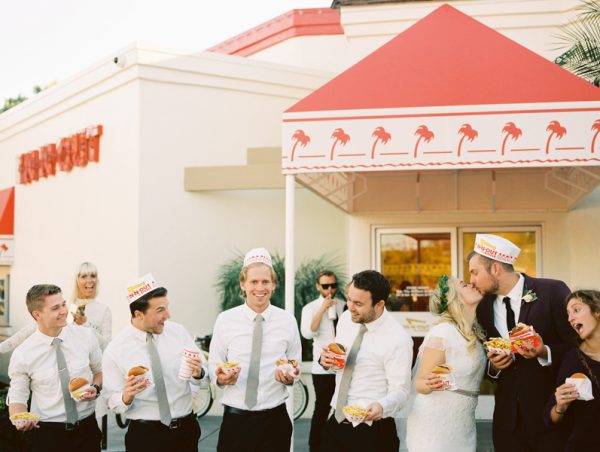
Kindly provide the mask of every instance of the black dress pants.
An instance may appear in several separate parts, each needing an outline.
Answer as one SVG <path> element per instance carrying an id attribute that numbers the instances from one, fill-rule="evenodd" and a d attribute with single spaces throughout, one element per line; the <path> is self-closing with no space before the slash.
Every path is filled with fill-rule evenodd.
<path id="1" fill-rule="evenodd" d="M 309 446 L 310 452 L 318 452 L 323 438 L 323 430 L 331 409 L 330 405 L 335 389 L 335 374 L 313 374 L 312 376 L 316 397 L 311 424 L 309 439 Z"/>
<path id="2" fill-rule="evenodd" d="M 80 424 L 72 429 L 66 430 L 66 423 L 50 422 L 38 422 L 38 428 L 25 433 L 25 437 L 31 452 L 79 452 L 83 451 L 90 452 L 100 452 L 101 433 L 94 414 L 92 414 L 78 423 Z"/>
<path id="3" fill-rule="evenodd" d="M 385 418 L 379 421 L 373 422 L 372 426 L 362 423 L 355 427 L 347 421 L 338 424 L 333 414 L 326 423 L 323 440 L 321 447 L 321 452 L 363 452 L 367 451 L 386 452 L 398 452 L 400 443 L 397 433 L 395 422 L 393 418 Z"/>
<path id="4" fill-rule="evenodd" d="M 292 424 L 284 403 L 272 409 L 261 411 L 252 411 L 240 410 L 226 406 L 220 430 L 217 448 L 217 452 L 289 452 L 291 443 L 292 429 Z"/>
<path id="5" fill-rule="evenodd" d="M 170 428 L 157 421 L 145 421 L 131 420 L 128 430 L 125 437 L 125 446 L 127 452 L 164 452 L 168 451 L 185 452 L 197 452 L 201 431 L 198 421 L 195 415 L 193 413 L 181 419 L 177 428 Z"/>

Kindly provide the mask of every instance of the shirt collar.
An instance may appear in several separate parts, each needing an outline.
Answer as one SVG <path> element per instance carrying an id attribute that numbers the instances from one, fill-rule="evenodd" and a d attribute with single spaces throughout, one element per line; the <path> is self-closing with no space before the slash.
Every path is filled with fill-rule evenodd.
<path id="1" fill-rule="evenodd" d="M 130 334 L 136 339 L 141 341 L 145 343 L 147 339 L 147 332 L 141 330 L 136 327 L 130 322 L 128 326 L 130 330 Z"/>
<path id="2" fill-rule="evenodd" d="M 521 300 L 523 294 L 524 284 L 524 278 L 522 274 L 519 274 L 519 278 L 517 282 L 507 295 L 498 295 L 497 298 L 502 304 L 502 299 L 506 296 L 513 300 Z"/>
<path id="3" fill-rule="evenodd" d="M 247 304 L 248 303 L 244 303 L 243 308 L 244 313 L 249 320 L 253 322 L 255 318 L 259 313 L 256 312 L 250 308 Z M 265 322 L 266 321 L 268 321 L 273 312 L 273 308 L 271 304 L 269 303 L 268 307 L 261 314 Z"/>
<path id="4" fill-rule="evenodd" d="M 382 315 L 377 319 L 365 324 L 367 328 L 367 330 L 373 332 L 377 330 L 384 322 L 388 315 L 387 310 L 384 308 Z"/>
<path id="5" fill-rule="evenodd" d="M 44 344 L 51 346 L 53 341 L 54 341 L 55 337 L 48 336 L 41 332 L 38 327 L 35 332 L 34 334 L 36 334 L 38 339 Z M 61 339 L 64 343 L 64 341 L 68 335 L 67 332 L 67 326 L 63 327 L 60 333 L 57 337 Z"/>

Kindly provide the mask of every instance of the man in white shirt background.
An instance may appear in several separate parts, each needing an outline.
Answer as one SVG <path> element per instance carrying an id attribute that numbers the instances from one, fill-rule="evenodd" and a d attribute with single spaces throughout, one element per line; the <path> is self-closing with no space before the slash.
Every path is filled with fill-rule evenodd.
<path id="1" fill-rule="evenodd" d="M 103 361 L 105 368 L 105 390 L 109 408 L 131 420 L 125 438 L 125 444 L 127 452 L 163 452 L 169 450 L 180 452 L 197 451 L 201 432 L 197 419 L 192 410 L 192 396 L 191 385 L 201 385 L 205 372 L 199 358 L 183 358 L 187 366 L 186 375 L 181 376 L 183 350 L 197 351 L 190 334 L 184 327 L 170 320 L 169 303 L 166 289 L 159 286 L 149 273 L 128 287 L 127 296 L 130 303 L 131 323 L 114 338 L 105 350 Z M 148 369 L 144 375 L 128 376 L 130 370 L 138 365 Z"/>
<path id="2" fill-rule="evenodd" d="M 317 362 L 323 347 L 334 341 L 335 337 L 335 331 L 339 317 L 343 312 L 345 305 L 345 301 L 335 298 L 337 291 L 337 277 L 332 271 L 324 270 L 317 275 L 316 286 L 320 296 L 303 307 L 301 318 L 301 333 L 304 338 L 313 340 L 313 363 L 311 371 L 313 384 L 315 392 L 315 402 L 309 437 L 309 446 L 310 452 L 318 452 L 321 444 L 323 428 L 329 415 L 331 399 L 335 389 L 335 373 L 326 370 Z"/>
<path id="3" fill-rule="evenodd" d="M 381 273 L 371 270 L 366 270 L 353 276 L 347 292 L 347 311 L 342 314 L 337 326 L 336 342 L 342 344 L 347 350 L 345 368 L 336 373 L 336 388 L 331 404 L 335 411 L 326 424 L 321 448 L 322 452 L 363 452 L 367 450 L 382 452 L 397 452 L 400 444 L 393 415 L 407 402 L 410 389 L 410 378 L 412 358 L 412 339 L 404 329 L 385 309 L 385 304 L 390 292 L 390 284 Z M 345 419 L 342 408 L 349 405 L 358 406 L 368 411 L 365 421 L 355 427 Z M 319 362 L 328 370 L 334 363 L 332 353 L 323 348 Z"/>
<path id="4" fill-rule="evenodd" d="M 240 275 L 240 287 L 246 303 L 221 313 L 216 320 L 209 352 L 209 374 L 224 391 L 222 399 L 224 414 L 220 430 L 217 451 L 222 452 L 241 452 L 248 451 L 289 452 L 292 434 L 292 424 L 285 405 L 289 392 L 287 386 L 293 384 L 295 376 L 299 375 L 301 352 L 300 338 L 295 318 L 281 308 L 271 305 L 270 300 L 276 286 L 277 278 L 272 266 L 271 256 L 265 248 L 256 248 L 246 253 Z M 285 358 L 296 361 L 298 365 L 296 372 L 290 374 L 276 368 L 276 360 Z M 224 362 L 238 365 L 232 370 L 224 370 Z"/>
<path id="5" fill-rule="evenodd" d="M 100 451 L 100 433 L 94 413 L 95 401 L 102 385 L 101 352 L 97 339 L 89 329 L 67 324 L 68 309 L 60 288 L 53 284 L 34 285 L 27 293 L 26 302 L 28 310 L 37 323 L 37 330 L 15 349 L 9 363 L 9 374 L 11 385 L 8 394 L 9 412 L 11 416 L 28 411 L 27 404 L 31 390 L 31 412 L 42 417 L 36 426 L 34 420 L 16 428 L 27 432 L 26 437 L 32 452 L 55 451 L 77 452 L 82 451 Z M 84 377 L 91 385 L 77 401 L 72 398 L 69 389 L 69 380 L 76 377 Z"/>

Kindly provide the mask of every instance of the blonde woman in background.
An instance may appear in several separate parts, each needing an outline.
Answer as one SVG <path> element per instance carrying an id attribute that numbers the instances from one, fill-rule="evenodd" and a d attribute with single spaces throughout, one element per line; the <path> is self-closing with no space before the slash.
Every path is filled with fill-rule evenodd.
<path id="1" fill-rule="evenodd" d="M 481 341 L 484 335 L 476 320 L 476 308 L 483 297 L 473 286 L 453 277 L 443 276 L 439 280 L 438 287 L 431 296 L 429 310 L 440 319 L 438 323 L 428 331 L 420 348 L 414 371 L 414 399 L 407 421 L 407 446 L 409 451 L 422 452 L 467 451 L 472 452 L 476 451 L 476 438 L 475 409 L 477 405 L 479 387 L 485 370 L 486 358 Z M 439 375 L 431 371 L 438 365 L 446 365 L 455 379 L 455 388 L 447 389 Z"/>
<path id="2" fill-rule="evenodd" d="M 73 305 L 72 309 L 74 322 L 78 325 L 91 328 L 95 333 L 102 351 L 111 340 L 112 328 L 112 319 L 110 310 L 107 305 L 101 303 L 95 300 L 98 284 L 98 273 L 95 265 L 89 262 L 84 262 L 79 267 L 75 279 L 75 289 L 73 295 Z M 1 343 L 0 344 L 0 353 L 4 353 L 11 352 L 34 332 L 38 325 L 34 322 L 25 326 L 12 336 Z M 77 314 L 77 307 L 84 306 L 86 307 L 81 309 L 82 314 Z"/>

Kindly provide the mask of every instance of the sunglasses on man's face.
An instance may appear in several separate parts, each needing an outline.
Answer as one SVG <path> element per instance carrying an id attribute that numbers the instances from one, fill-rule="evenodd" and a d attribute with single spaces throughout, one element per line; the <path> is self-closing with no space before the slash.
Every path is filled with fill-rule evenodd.
<path id="1" fill-rule="evenodd" d="M 320 285 L 324 290 L 328 290 L 330 288 L 336 289 L 337 287 L 337 283 L 332 283 L 330 284 L 320 284 Z"/>

